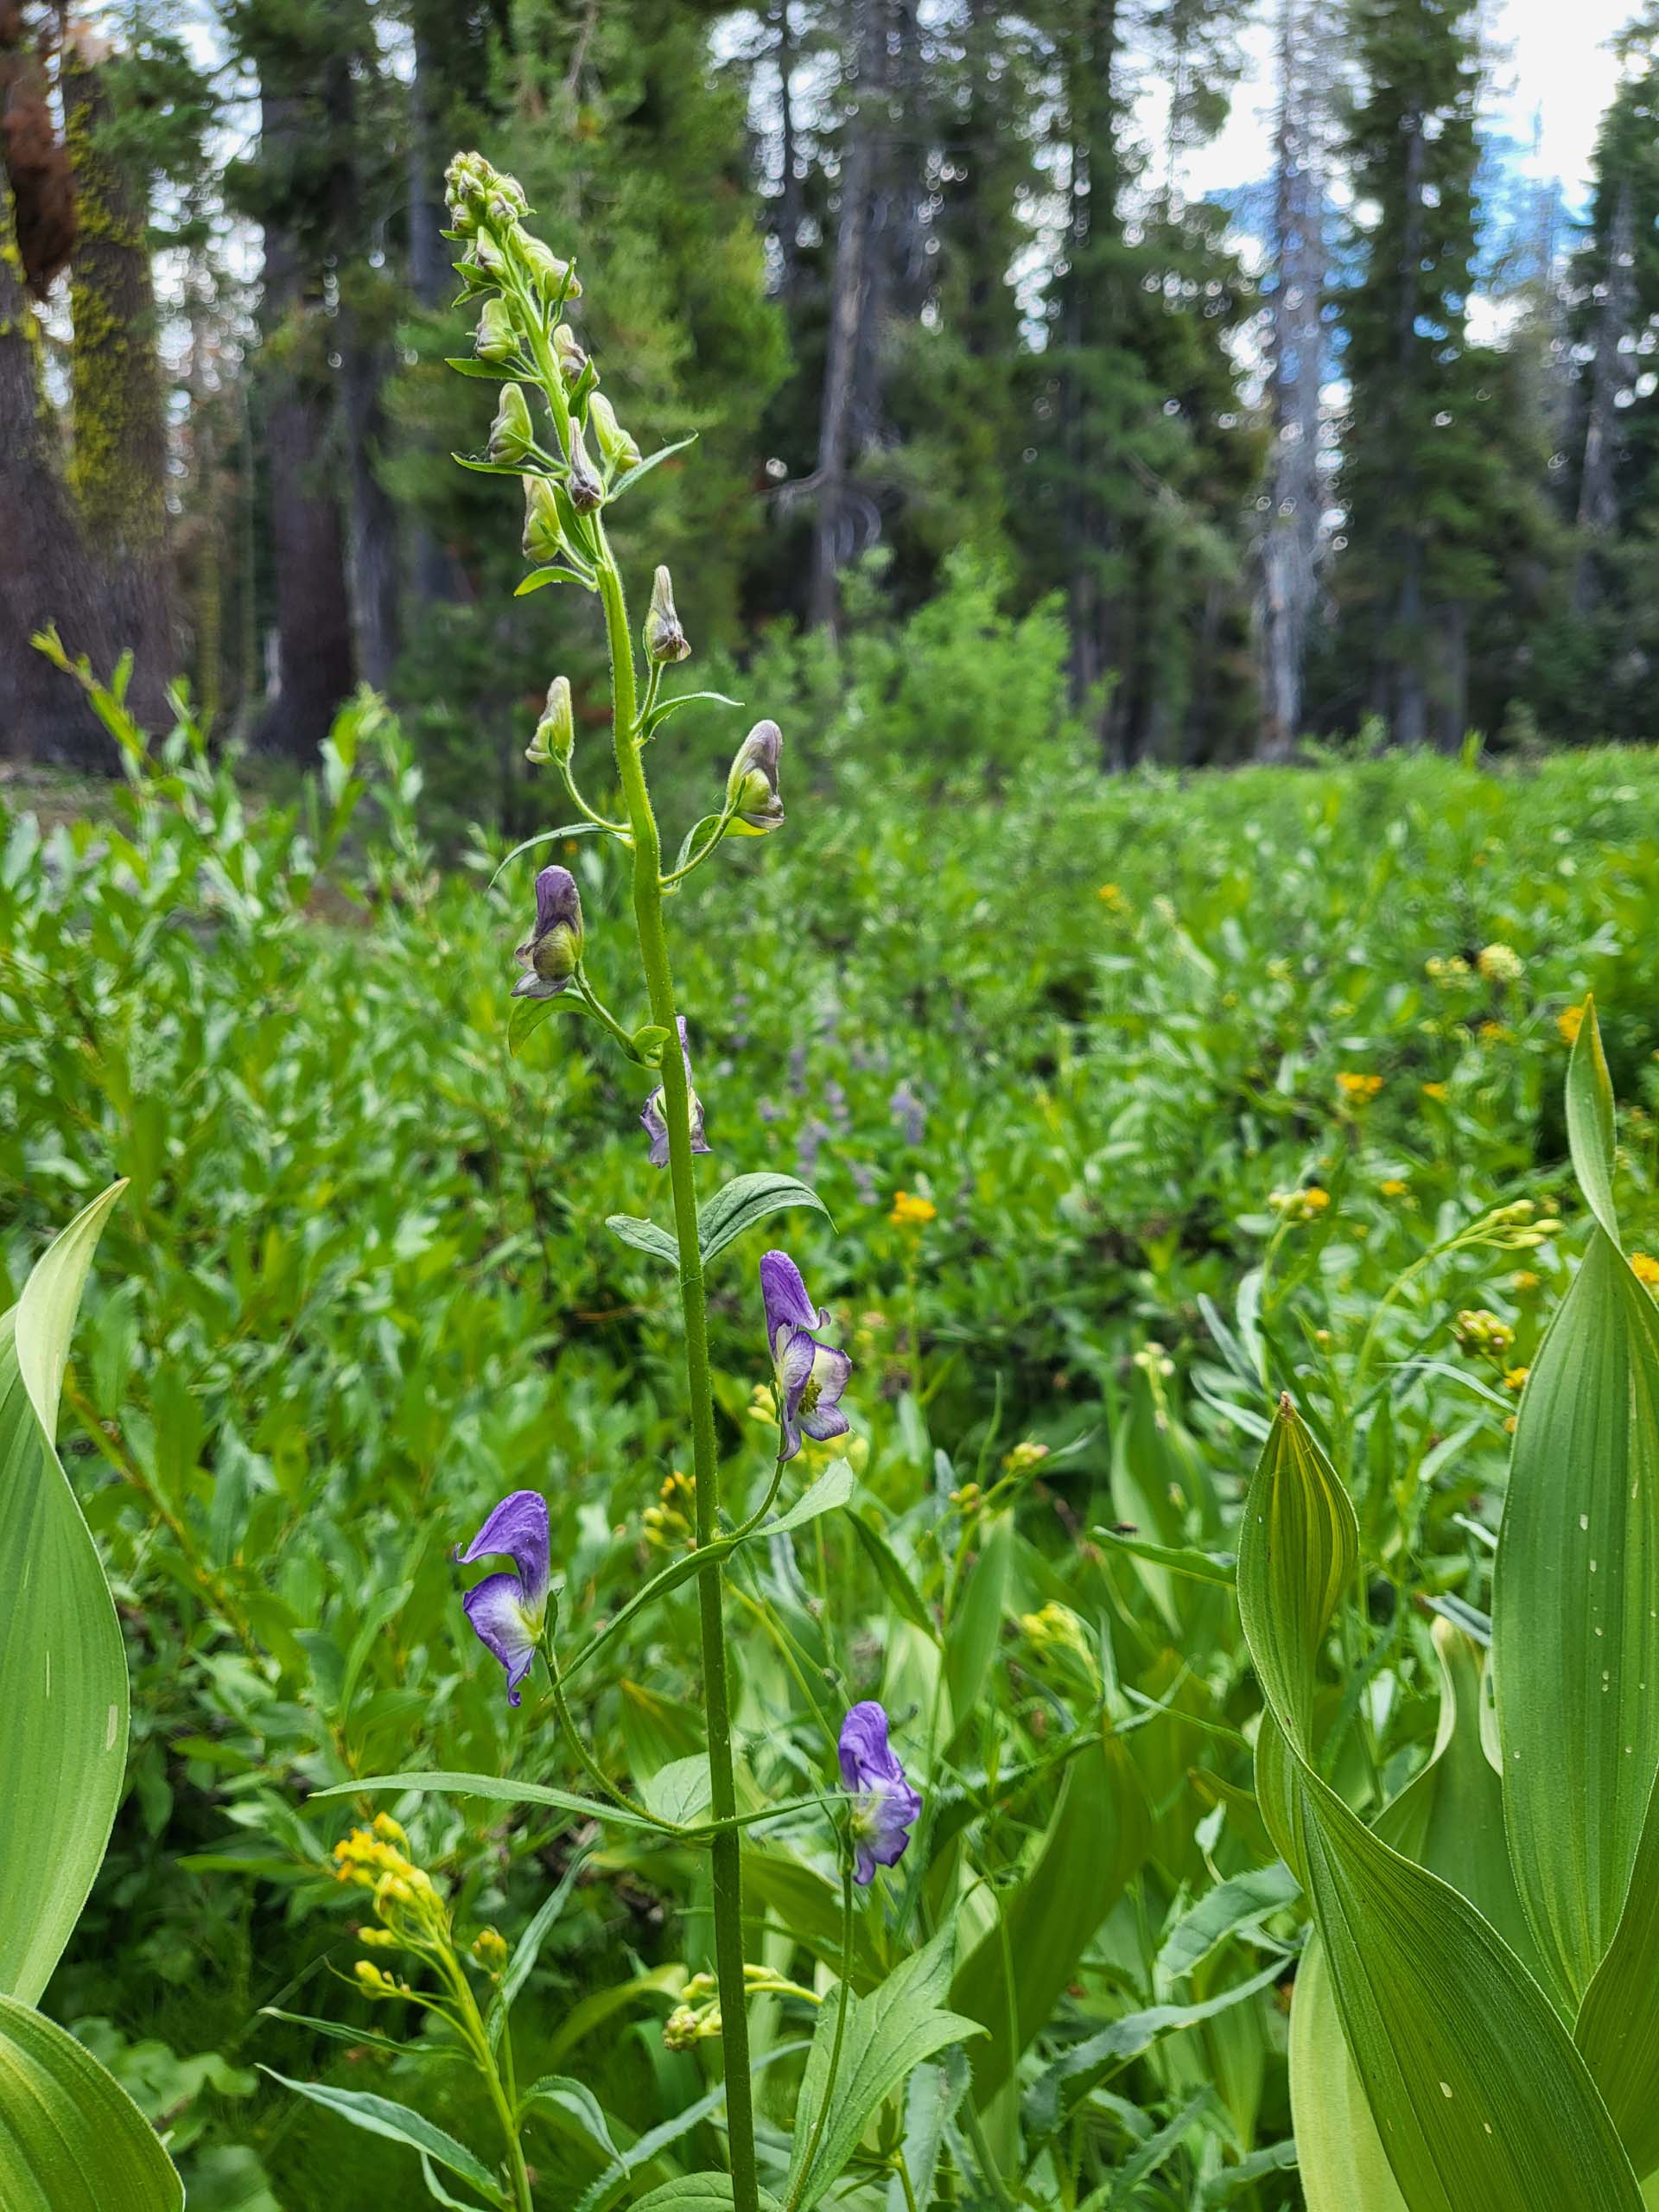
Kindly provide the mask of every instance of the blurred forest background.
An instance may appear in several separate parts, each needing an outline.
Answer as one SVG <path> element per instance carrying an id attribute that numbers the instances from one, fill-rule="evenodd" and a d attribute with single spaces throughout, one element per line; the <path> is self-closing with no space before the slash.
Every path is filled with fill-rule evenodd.
<path id="1" fill-rule="evenodd" d="M 756 12 L 660 0 L 146 0 L 80 19 L 41 0 L 0 0 L 0 756 L 73 768 L 109 764 L 78 690 L 27 642 L 48 621 L 104 671 L 130 646 L 137 709 L 157 722 L 179 673 L 216 729 L 280 760 L 307 760 L 359 681 L 397 704 L 429 766 L 482 813 L 521 814 L 522 748 L 556 667 L 599 714 L 598 632 L 586 605 L 552 590 L 518 601 L 518 502 L 448 458 L 484 444 L 486 391 L 442 365 L 469 347 L 441 232 L 444 162 L 473 143 L 523 178 L 545 235 L 579 255 L 588 291 L 577 316 L 623 420 L 645 447 L 700 433 L 619 522 L 624 555 L 670 563 L 696 645 L 737 665 L 767 636 L 902 623 L 956 593 L 966 656 L 987 606 L 1052 626 L 1077 723 L 1107 766 L 1285 757 L 1300 734 L 1370 732 L 1452 750 L 1472 725 L 1508 744 L 1647 736 L 1658 624 L 1659 5 L 1630 24 L 1582 214 L 1481 124 L 1489 51 L 1472 0 L 770 0 Z M 1245 31 L 1267 23 L 1276 58 L 1269 172 L 1205 200 L 1183 193 L 1184 162 L 1225 120 Z"/>

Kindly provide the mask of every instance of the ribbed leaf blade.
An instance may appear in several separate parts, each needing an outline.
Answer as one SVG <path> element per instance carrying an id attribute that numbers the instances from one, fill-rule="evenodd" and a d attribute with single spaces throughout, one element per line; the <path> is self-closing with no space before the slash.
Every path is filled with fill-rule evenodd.
<path id="1" fill-rule="evenodd" d="M 0 2203 L 7 2212 L 176 2212 L 185 2203 L 182 2185 L 150 2124 L 105 2069 L 61 2027 L 25 2006 L 0 1996 Z"/>
<path id="2" fill-rule="evenodd" d="M 104 1855 L 124 1783 L 128 1727 L 128 1681 L 123 1640 L 99 1554 L 54 1449 L 59 1395 L 82 1287 L 104 1221 L 124 1185 L 118 1184 L 87 1207 L 55 1241 L 33 1270 L 18 1304 L 0 1322 L 0 1991 L 29 2005 L 37 2001 L 74 1925 Z"/>

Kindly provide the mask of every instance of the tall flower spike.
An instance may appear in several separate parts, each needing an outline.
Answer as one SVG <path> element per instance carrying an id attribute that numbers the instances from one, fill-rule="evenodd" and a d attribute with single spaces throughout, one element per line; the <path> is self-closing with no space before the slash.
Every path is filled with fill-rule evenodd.
<path id="1" fill-rule="evenodd" d="M 782 824 L 785 816 L 779 789 L 779 766 L 783 739 L 775 721 L 766 720 L 754 725 L 735 755 L 728 777 L 727 805 L 735 817 L 731 826 L 744 834 L 761 835 Z"/>
<path id="2" fill-rule="evenodd" d="M 664 1112 L 664 1090 L 660 1085 L 648 1098 L 639 1119 L 650 1139 L 649 1164 L 659 1167 L 667 1164 L 670 1154 L 669 1135 Z M 677 1021 L 690 1108 L 691 1152 L 708 1155 L 713 1150 L 706 1141 L 702 1104 L 693 1086 L 685 1018 L 679 1015 Z"/>
<path id="3" fill-rule="evenodd" d="M 527 971 L 513 986 L 512 995 L 543 999 L 556 996 L 567 988 L 580 960 L 583 941 L 583 925 L 579 893 L 573 875 L 563 867 L 549 866 L 536 879 L 537 915 L 531 935 L 515 950 L 515 957 Z"/>
<path id="4" fill-rule="evenodd" d="M 508 1702 L 516 1708 L 521 1702 L 519 1686 L 531 1669 L 544 1628 L 550 1575 L 549 1512 L 544 1497 L 535 1491 L 519 1490 L 499 1503 L 466 1550 L 454 1555 L 462 1566 L 490 1554 L 505 1554 L 513 1559 L 514 1569 L 490 1574 L 464 1595 L 463 1605 L 473 1630 L 506 1670 Z"/>
<path id="5" fill-rule="evenodd" d="M 760 1273 L 784 1446 L 781 1458 L 792 1459 L 801 1449 L 803 1434 L 820 1441 L 847 1433 L 849 1425 L 839 1402 L 853 1366 L 847 1354 L 823 1344 L 815 1332 L 830 1326 L 830 1313 L 812 1306 L 796 1263 L 779 1249 L 762 1255 Z"/>
<path id="6" fill-rule="evenodd" d="M 922 1810 L 922 1801 L 890 1746 L 888 1714 L 878 1701 L 867 1700 L 852 1707 L 843 1721 L 839 1738 L 839 1759 L 842 1783 L 852 1799 L 851 1834 L 855 1849 L 855 1879 L 861 1887 L 871 1884 L 877 1866 L 893 1866 L 905 1853 L 910 1840 L 910 1828 Z"/>

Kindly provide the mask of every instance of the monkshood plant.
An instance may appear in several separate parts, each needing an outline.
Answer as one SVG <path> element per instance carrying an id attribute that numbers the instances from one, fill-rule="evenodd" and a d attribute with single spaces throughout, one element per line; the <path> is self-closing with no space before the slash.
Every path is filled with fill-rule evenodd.
<path id="1" fill-rule="evenodd" d="M 0 2192 L 6 2212 L 177 2212 L 185 2193 L 159 2138 L 128 2095 L 81 2044 L 35 2008 L 79 1916 L 104 1855 L 125 1783 L 130 1693 L 123 1636 L 96 1546 L 57 1455 L 54 1440 L 60 1390 L 83 1286 L 103 1224 L 124 1186 L 118 1183 L 86 1207 L 33 1268 L 17 1304 L 0 1318 Z"/>
<path id="2" fill-rule="evenodd" d="M 626 1243 L 678 1274 L 691 1450 L 694 1543 L 575 1650 L 563 1647 L 546 1497 L 528 1489 L 507 1495 L 455 1556 L 459 1566 L 506 1560 L 465 1592 L 465 1612 L 517 1709 L 540 1661 L 554 1720 L 591 1796 L 489 1777 L 425 1772 L 368 1779 L 353 1790 L 463 1791 L 558 1808 L 708 1853 L 715 1974 L 690 1979 L 664 2033 L 671 2050 L 721 2038 L 728 2168 L 672 2182 L 645 2200 L 659 2212 L 692 2205 L 806 2212 L 840 2177 L 877 2107 L 932 2053 L 983 2031 L 947 2006 L 951 1949 L 947 1936 L 916 1955 L 868 2000 L 853 1996 L 855 1894 L 903 1857 L 920 1808 L 879 1703 L 863 1700 L 844 1713 L 835 1747 L 840 1790 L 741 1811 L 733 1744 L 723 1578 L 743 1546 L 786 1536 L 851 1497 L 851 1469 L 832 1463 L 785 1510 L 775 1510 L 790 1468 L 809 1440 L 820 1446 L 848 1433 L 841 1401 L 853 1367 L 789 1255 L 772 1249 L 760 1262 L 760 1306 L 778 1433 L 773 1472 L 761 1498 L 741 1520 L 721 1510 L 703 1271 L 741 1233 L 783 1209 L 823 1207 L 807 1185 L 779 1173 L 739 1175 L 698 1207 L 693 1159 L 711 1151 L 693 1077 L 690 1025 L 676 1001 L 664 902 L 733 836 L 765 836 L 784 823 L 778 725 L 760 721 L 736 748 L 722 797 L 667 861 L 646 779 L 646 749 L 671 716 L 719 695 L 665 690 L 667 673 L 690 654 L 666 568 L 658 568 L 637 641 L 606 526 L 607 511 L 678 445 L 644 458 L 599 388 L 599 370 L 565 318 L 582 290 L 572 265 L 530 232 L 522 189 L 475 155 L 461 155 L 447 179 L 463 297 L 480 310 L 474 358 L 451 364 L 467 375 L 506 375 L 484 454 L 464 465 L 518 480 L 524 501 L 524 554 L 537 563 L 520 590 L 565 583 L 598 597 L 608 644 L 620 819 L 593 805 L 577 784 L 571 689 L 556 677 L 527 757 L 557 772 L 577 817 L 518 849 L 591 834 L 614 847 L 627 865 L 645 1020 L 616 1012 L 591 969 L 579 886 L 564 866 L 542 867 L 512 993 L 513 1049 L 556 1012 L 582 1014 L 650 1086 L 640 1112 L 650 1165 L 667 1170 L 673 1227 L 618 1216 L 608 1225 Z M 550 2107 L 592 2121 L 599 2108 L 581 2083 L 560 2076 L 518 2086 L 510 2013 L 564 1897 L 557 1890 L 514 1949 L 487 1927 L 464 1942 L 442 1884 L 416 1861 L 402 1824 L 383 1810 L 334 1847 L 340 1878 L 370 1892 L 376 1921 L 360 1936 L 378 1955 L 355 1967 L 356 1983 L 372 1997 L 399 1997 L 435 2018 L 481 2077 L 500 2133 L 494 2167 L 420 2113 L 377 2096 L 296 2082 L 289 2085 L 365 2127 L 415 2147 L 432 2196 L 448 2205 L 454 2177 L 489 2205 L 532 2212 L 535 2189 L 521 2139 L 528 2119 Z M 693 1578 L 697 1588 L 708 1755 L 671 1763 L 636 1797 L 604 1769 L 578 1727 L 568 1688 L 643 1610 Z M 746 1961 L 740 1843 L 743 1828 L 806 1809 L 834 1824 L 842 1869 L 842 1974 L 822 1998 Z M 762 2189 L 747 2024 L 750 2001 L 785 1988 L 819 2006 L 779 2197 Z M 600 2183 L 601 2197 L 672 2139 L 661 2130 Z"/>

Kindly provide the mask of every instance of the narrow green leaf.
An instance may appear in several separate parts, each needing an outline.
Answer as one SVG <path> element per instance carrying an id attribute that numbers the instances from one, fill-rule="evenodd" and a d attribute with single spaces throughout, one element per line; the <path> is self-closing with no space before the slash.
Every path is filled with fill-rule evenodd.
<path id="1" fill-rule="evenodd" d="M 876 1571 L 888 1599 L 899 1614 L 936 1643 L 939 1640 L 938 1627 L 911 1574 L 899 1557 L 883 1530 L 872 1520 L 855 1512 L 849 1516 L 852 1527 Z"/>
<path id="2" fill-rule="evenodd" d="M 1353 1509 L 1336 1475 L 1286 1399 L 1249 1488 L 1241 1523 L 1238 1586 L 1241 1618 L 1267 1703 L 1257 1751 L 1259 1798 L 1287 1860 L 1301 1873 L 1328 1962 L 1338 2013 L 1408 2212 L 1633 2212 L 1642 2199 L 1609 2113 L 1561 2020 L 1511 1950 L 1465 1897 L 1375 1835 L 1315 1771 L 1311 1731 L 1318 1658 L 1357 1555 Z"/>
<path id="3" fill-rule="evenodd" d="M 1521 1894 L 1548 1974 L 1571 2015 L 1611 1945 L 1625 1903 L 1659 1756 L 1659 1629 L 1652 1593 L 1659 1581 L 1659 1310 L 1611 1238 L 1599 1227 L 1535 1358 L 1520 1408 L 1493 1581 L 1492 1660 L 1509 1843 Z"/>
<path id="4" fill-rule="evenodd" d="M 998 1645 L 1013 1560 L 1015 1536 L 1014 1515 L 1007 1510 L 989 1516 L 980 1524 L 978 1553 L 945 1629 L 945 1675 L 957 1736 L 970 1723 Z"/>
<path id="5" fill-rule="evenodd" d="M 507 372 L 505 364 L 482 360 L 474 356 L 446 358 L 444 365 L 454 372 L 467 377 L 484 379 L 499 385 Z"/>
<path id="6" fill-rule="evenodd" d="M 129 1696 L 124 1642 L 98 1551 L 54 1449 L 60 1392 L 84 1281 L 105 1220 L 125 1185 L 118 1183 L 83 1211 L 38 1261 L 16 1306 L 0 1319 L 0 1992 L 30 2005 L 38 2000 L 74 1926 L 104 1856 L 122 1790 L 127 1745 Z"/>
<path id="7" fill-rule="evenodd" d="M 754 1173 L 738 1176 L 713 1194 L 699 1213 L 699 1242 L 703 1261 L 708 1263 L 746 1230 L 775 1213 L 797 1206 L 810 1207 L 830 1219 L 827 1207 L 810 1187 L 792 1176 L 772 1173 Z"/>
<path id="8" fill-rule="evenodd" d="M 506 1777 L 447 1770 L 396 1773 L 356 1780 L 315 1793 L 319 1798 L 406 1790 L 420 1794 L 448 1794 L 476 1796 L 501 1802 L 530 1804 L 569 1812 L 575 1817 L 594 1820 L 626 1827 L 660 1833 L 655 1822 L 619 1806 L 551 1787 Z"/>
<path id="9" fill-rule="evenodd" d="M 625 472 L 610 487 L 607 496 L 607 505 L 612 503 L 651 472 L 671 456 L 686 449 L 696 442 L 696 433 L 665 446 Z"/>
<path id="10" fill-rule="evenodd" d="M 1300 1883 L 1281 1860 L 1262 1869 L 1254 1870 L 1218 1885 L 1182 1916 L 1164 1942 L 1156 1963 L 1159 1975 L 1173 1980 L 1191 1974 L 1223 1940 L 1255 1927 L 1262 1920 L 1294 1904 L 1300 1894 Z"/>
<path id="11" fill-rule="evenodd" d="M 492 875 L 488 887 L 492 887 L 514 860 L 524 853 L 546 843 L 558 840 L 597 833 L 601 825 L 587 821 L 557 826 L 531 836 L 512 848 L 498 866 Z"/>
<path id="12" fill-rule="evenodd" d="M 505 2202 L 496 2177 L 470 2150 L 413 2109 L 370 2093 L 347 2090 L 325 2084 L 295 2082 L 263 2065 L 259 2069 L 277 2082 L 364 2130 L 422 2152 L 460 2177 L 499 2207 Z"/>
<path id="13" fill-rule="evenodd" d="M 1593 1000 L 1587 997 L 1570 1059 L 1566 1087 L 1566 1116 L 1574 1172 L 1583 1195 L 1604 1231 L 1616 1246 L 1620 1241 L 1613 1183 L 1616 1152 L 1616 1117 L 1614 1096 Z"/>
<path id="14" fill-rule="evenodd" d="M 665 2184 L 639 2202 L 632 2212 L 728 2212 L 734 2202 L 733 2185 L 729 2173 L 710 2172 L 678 2178 Z M 780 2212 L 779 2200 L 763 2188 L 758 2194 L 761 2212 Z"/>
<path id="15" fill-rule="evenodd" d="M 665 1230 L 646 1219 L 622 1215 L 607 1217 L 606 1226 L 625 1244 L 650 1256 L 664 1262 L 678 1272 L 678 1249 L 675 1239 Z"/>
<path id="16" fill-rule="evenodd" d="M 150 2123 L 104 2068 L 64 2029 L 24 2005 L 0 1996 L 0 2203 L 6 2212 L 179 2212 L 185 2202 L 182 2185 Z"/>
<path id="17" fill-rule="evenodd" d="M 548 997 L 520 997 L 512 1000 L 507 1032 L 510 1056 L 519 1058 L 529 1038 L 556 1014 L 583 1014 L 586 1010 L 576 991 L 567 990 Z"/>
<path id="18" fill-rule="evenodd" d="M 756 1534 L 767 1536 L 795 1530 L 827 1513 L 847 1504 L 853 1496 L 857 1480 L 849 1462 L 839 1459 L 832 1464 L 782 1516 L 764 1524 Z"/>
<path id="19" fill-rule="evenodd" d="M 1069 1761 L 1052 1818 L 1027 1871 L 1010 1891 L 998 1896 L 998 1920 L 961 1963 L 950 1994 L 952 2007 L 984 2026 L 988 2039 L 973 2053 L 974 2101 L 982 2109 L 1011 2076 L 1020 2058 L 1076 1975 L 1077 1964 L 1150 1847 L 1150 1826 L 1142 1786 L 1131 1761 L 1115 1737 L 1105 1737 Z"/>
<path id="20" fill-rule="evenodd" d="M 846 1983 L 838 1983 L 822 2005 L 797 2109 L 788 2197 L 796 2212 L 809 2212 L 841 2175 L 879 2107 L 906 2083 L 914 2069 L 944 2046 L 982 2033 L 977 2023 L 947 2009 L 955 1931 L 947 1927 L 867 1996 L 855 1996 Z M 830 2086 L 828 2069 L 840 2010 L 848 2007 L 838 2069 Z M 817 2125 L 828 2088 L 831 2093 L 821 2134 Z"/>
<path id="21" fill-rule="evenodd" d="M 1229 1588 L 1236 1583 L 1236 1561 L 1230 1554 L 1205 1552 L 1191 1547 L 1167 1546 L 1141 1537 L 1101 1527 L 1091 1531 L 1095 1538 L 1147 1562 L 1158 1565 L 1174 1573 Z"/>
<path id="22" fill-rule="evenodd" d="M 528 595 L 550 585 L 575 583 L 591 588 L 594 582 L 591 571 L 564 564 L 550 564 L 536 569 L 524 576 L 516 587 L 513 596 L 519 597 Z"/>
<path id="23" fill-rule="evenodd" d="M 498 2041 L 512 2007 L 532 1974 L 547 1936 L 561 1916 L 591 1853 L 587 1849 L 575 1851 L 560 1878 L 514 1944 L 499 1987 L 489 2009 L 488 2025 L 493 2047 Z"/>

